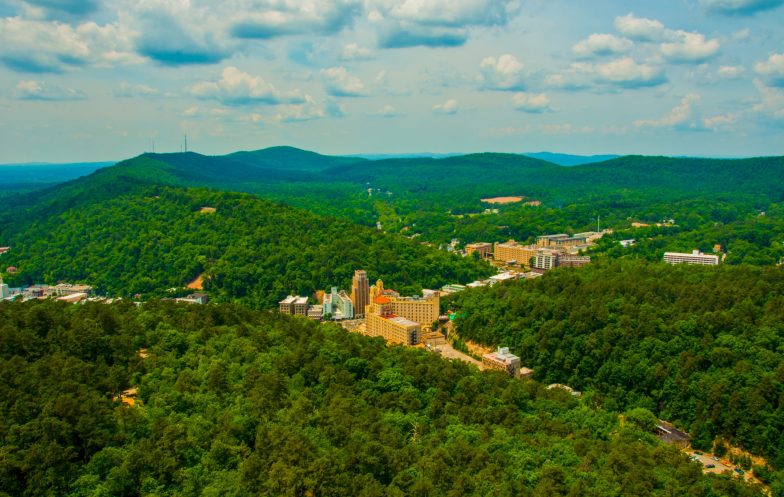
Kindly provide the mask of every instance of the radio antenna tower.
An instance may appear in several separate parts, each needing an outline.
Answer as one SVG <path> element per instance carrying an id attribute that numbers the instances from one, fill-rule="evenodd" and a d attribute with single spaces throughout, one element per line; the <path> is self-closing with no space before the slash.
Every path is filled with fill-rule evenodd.
<path id="1" fill-rule="evenodd" d="M 187 134 L 185 135 L 184 136 L 184 149 L 183 147 L 184 152 L 188 152 L 187 138 Z"/>

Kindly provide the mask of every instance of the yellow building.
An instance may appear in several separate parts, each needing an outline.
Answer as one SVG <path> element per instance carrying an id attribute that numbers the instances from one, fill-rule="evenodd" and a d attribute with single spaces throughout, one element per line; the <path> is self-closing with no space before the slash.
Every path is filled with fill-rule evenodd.
<path id="1" fill-rule="evenodd" d="M 530 266 L 530 259 L 536 257 L 538 247 L 533 245 L 522 245 L 510 239 L 507 243 L 495 243 L 493 256 L 495 260 L 503 262 L 516 261 L 518 265 Z"/>
<path id="2" fill-rule="evenodd" d="M 440 294 L 435 292 L 426 297 L 401 297 L 395 292 L 385 289 L 382 281 L 378 280 L 375 285 L 370 288 L 370 296 L 371 302 L 377 297 L 382 296 L 388 298 L 391 308 L 391 312 L 396 315 L 417 323 L 423 326 L 431 326 L 433 322 L 438 320 L 440 313 Z"/>
<path id="3" fill-rule="evenodd" d="M 369 336 L 378 336 L 394 343 L 398 343 L 411 346 L 419 343 L 420 331 L 421 327 L 419 323 L 412 321 L 400 316 L 395 315 L 392 310 L 392 302 L 388 297 L 375 295 L 371 297 L 371 303 L 366 306 L 365 315 L 365 319 L 366 331 Z"/>
<path id="4" fill-rule="evenodd" d="M 490 258 L 493 254 L 493 246 L 491 243 L 481 242 L 476 243 L 468 244 L 465 247 L 465 251 L 467 255 L 471 255 L 472 253 L 477 252 L 481 258 Z"/>
<path id="5" fill-rule="evenodd" d="M 367 334 L 371 336 L 380 336 L 392 342 L 410 345 L 419 344 L 422 328 L 427 328 L 439 319 L 440 299 L 438 292 L 424 298 L 416 297 L 400 297 L 394 292 L 384 289 L 383 282 L 380 280 L 370 288 L 370 302 L 365 309 L 365 319 Z"/>
<path id="6" fill-rule="evenodd" d="M 571 237 L 565 234 L 545 235 L 537 237 L 537 245 L 540 247 L 546 247 L 562 249 L 588 244 L 588 235 L 584 233 L 582 234 L 578 234 Z"/>

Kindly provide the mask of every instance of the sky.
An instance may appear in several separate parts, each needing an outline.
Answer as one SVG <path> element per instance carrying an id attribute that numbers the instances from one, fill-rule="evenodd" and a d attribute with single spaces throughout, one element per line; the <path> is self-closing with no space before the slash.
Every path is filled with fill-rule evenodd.
<path id="1" fill-rule="evenodd" d="M 580 154 L 700 155 L 726 157 L 784 155 L 784 0 L 104 0 L 0 0 L 0 162 L 121 160 L 147 151 L 180 152 L 186 134 L 190 149 L 207 155 L 288 145 L 328 154 L 367 154 L 553 151 Z"/>

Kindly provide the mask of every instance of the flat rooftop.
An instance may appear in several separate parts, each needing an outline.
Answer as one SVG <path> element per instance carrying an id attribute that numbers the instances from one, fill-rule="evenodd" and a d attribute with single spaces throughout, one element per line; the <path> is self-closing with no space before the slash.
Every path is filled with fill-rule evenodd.
<path id="1" fill-rule="evenodd" d="M 415 322 L 399 316 L 396 316 L 387 318 L 390 321 L 400 325 L 403 326 L 409 327 L 414 326 L 419 327 L 420 325 L 419 324 Z"/>

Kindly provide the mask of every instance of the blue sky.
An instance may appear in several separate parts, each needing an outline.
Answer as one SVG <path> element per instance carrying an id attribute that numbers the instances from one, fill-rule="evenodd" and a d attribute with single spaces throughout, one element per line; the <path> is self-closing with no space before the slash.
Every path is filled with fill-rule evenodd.
<path id="1" fill-rule="evenodd" d="M 598 153 L 733 156 L 784 155 L 784 0 L 663 0 L 659 1 L 461 0 L 0 0 L 0 162 L 109 160 L 138 155 L 155 142 L 156 151 L 178 151 L 185 133 L 193 150 L 211 154 L 286 144 L 332 154 L 476 151 Z"/>

